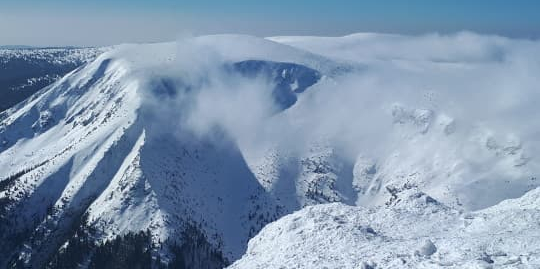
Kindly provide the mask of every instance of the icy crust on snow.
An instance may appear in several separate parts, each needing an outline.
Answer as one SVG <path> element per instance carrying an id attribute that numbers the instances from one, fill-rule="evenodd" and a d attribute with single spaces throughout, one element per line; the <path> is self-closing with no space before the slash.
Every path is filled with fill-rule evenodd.
<path id="1" fill-rule="evenodd" d="M 370 208 L 349 206 L 339 203 L 309 206 L 268 225 L 256 236 L 250 240 L 246 254 L 229 268 L 429 268 L 537 268 L 540 264 L 538 240 L 540 240 L 540 189 L 535 189 L 519 199 L 509 200 L 484 210 L 467 213 L 461 213 L 451 209 L 422 193 L 410 192 L 400 197 L 401 201 L 381 207 Z"/>

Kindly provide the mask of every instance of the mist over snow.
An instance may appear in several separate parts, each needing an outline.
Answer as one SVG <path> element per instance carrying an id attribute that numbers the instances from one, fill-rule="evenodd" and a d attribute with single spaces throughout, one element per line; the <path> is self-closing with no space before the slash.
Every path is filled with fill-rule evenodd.
<path id="1" fill-rule="evenodd" d="M 232 263 L 233 268 L 311 267 L 323 261 L 345 261 L 354 268 L 437 268 L 443 266 L 458 268 L 485 265 L 538 266 L 538 214 L 540 177 L 540 107 L 540 41 L 513 39 L 462 32 L 449 35 L 432 34 L 412 36 L 363 33 L 340 37 L 257 37 L 242 35 L 216 35 L 180 38 L 177 42 L 116 45 L 90 63 L 70 73 L 18 105 L 0 113 L 0 201 L 4 207 L 0 214 L 0 267 L 20 261 L 31 267 L 40 267 L 64 259 L 77 238 L 88 238 L 90 253 L 102 249 L 102 243 L 120 238 L 131 232 L 149 231 L 141 236 L 153 248 L 150 258 L 168 263 L 189 257 L 189 267 L 221 268 Z M 72 258 L 81 264 L 94 258 L 82 255 Z M 365 248 L 365 257 L 348 251 Z M 511 248 L 519 240 L 520 248 Z"/>
<path id="2" fill-rule="evenodd" d="M 539 168 L 535 153 L 539 151 L 540 123 L 535 120 L 540 114 L 536 104 L 540 97 L 540 77 L 535 75 L 540 71 L 540 42 L 520 40 L 464 32 L 451 35 L 400 36 L 396 35 L 358 34 L 337 38 L 313 37 L 274 37 L 269 40 L 305 50 L 302 54 L 307 57 L 299 62 L 317 70 L 321 62 L 329 62 L 338 67 L 320 71 L 324 74 L 317 83 L 300 95 L 295 105 L 277 114 L 278 107 L 271 97 L 274 83 L 268 74 L 260 74 L 255 78 L 247 78 L 226 68 L 241 57 L 277 61 L 299 61 L 275 48 L 279 45 L 244 36 L 237 39 L 255 39 L 246 42 L 211 44 L 208 37 L 190 38 L 178 41 L 176 58 L 165 73 L 180 80 L 173 81 L 175 89 L 187 89 L 176 93 L 174 101 L 149 98 L 145 101 L 156 102 L 156 107 L 163 107 L 163 102 L 175 102 L 166 108 L 173 116 L 165 115 L 164 130 L 176 125 L 178 134 L 187 130 L 199 136 L 218 140 L 223 132 L 238 144 L 248 161 L 260 158 L 271 149 L 279 148 L 291 155 L 301 155 L 316 143 L 331 145 L 338 153 L 343 162 L 354 164 L 360 159 L 366 159 L 381 166 L 394 165 L 413 173 L 420 170 L 434 178 L 428 185 L 435 188 L 443 182 L 452 186 L 458 194 L 468 192 L 462 199 L 479 199 L 475 201 L 458 201 L 472 208 L 482 208 L 507 198 L 518 197 L 531 187 L 528 179 L 535 177 Z M 476 185 L 507 181 L 516 186 L 510 188 L 493 186 L 491 190 Z M 470 197 L 488 191 L 487 197 Z M 445 194 L 437 193 L 438 199 L 445 199 Z M 170 118 L 179 120 L 171 123 Z"/>

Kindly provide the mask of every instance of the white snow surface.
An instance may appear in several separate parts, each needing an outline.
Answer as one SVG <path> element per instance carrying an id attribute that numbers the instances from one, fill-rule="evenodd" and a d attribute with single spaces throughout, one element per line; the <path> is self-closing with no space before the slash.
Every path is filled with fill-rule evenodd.
<path id="1" fill-rule="evenodd" d="M 368 208 L 357 206 L 349 206 L 339 203 L 309 206 L 266 226 L 258 235 L 251 239 L 246 254 L 229 268 L 373 268 L 538 268 L 540 264 L 540 247 L 537 243 L 540 239 L 540 189 L 534 189 L 521 198 L 505 201 L 488 209 L 465 213 L 448 208 L 422 193 L 415 192 L 404 194 L 400 201 L 387 206 Z"/>
<path id="2" fill-rule="evenodd" d="M 67 64 L 69 63 L 78 64 L 87 62 L 95 58 L 100 54 L 112 48 L 110 47 L 98 47 L 94 48 L 90 47 L 91 48 L 22 48 L 4 49 L 0 48 L 0 63 L 10 61 L 16 59 L 49 60 L 53 63 L 58 64 Z"/>
<path id="3" fill-rule="evenodd" d="M 0 191 L 0 197 L 13 201 L 6 206 L 17 229 L 29 229 L 46 237 L 21 250 L 25 257 L 43 255 L 54 250 L 47 244 L 63 244 L 65 230 L 80 214 L 88 213 L 88 225 L 96 227 L 95 240 L 102 241 L 127 232 L 150 229 L 156 242 L 178 237 L 185 225 L 195 223 L 231 262 L 244 255 L 248 242 L 265 224 L 289 213 L 307 207 L 268 226 L 250 242 L 248 252 L 233 268 L 308 268 L 336 268 L 369 268 L 376 264 L 390 268 L 471 267 L 485 263 L 484 251 L 496 265 L 521 268 L 538 265 L 538 248 L 532 242 L 537 238 L 537 196 L 540 144 L 539 135 L 540 65 L 540 42 L 464 33 L 449 35 L 403 36 L 372 34 L 359 34 L 342 37 L 275 37 L 265 39 L 239 35 L 219 35 L 190 38 L 169 43 L 117 46 L 15 107 L 0 114 L 0 181 L 17 174 L 14 183 Z M 296 104 L 277 114 L 269 90 L 275 85 L 262 75 L 250 79 L 224 70 L 223 66 L 248 60 L 295 63 L 321 72 L 321 79 L 302 93 L 296 93 Z M 51 204 L 55 209 L 35 225 L 34 218 L 44 215 Z M 291 90 L 298 88 L 299 80 L 293 80 Z M 509 243 L 495 244 L 500 239 Z"/>

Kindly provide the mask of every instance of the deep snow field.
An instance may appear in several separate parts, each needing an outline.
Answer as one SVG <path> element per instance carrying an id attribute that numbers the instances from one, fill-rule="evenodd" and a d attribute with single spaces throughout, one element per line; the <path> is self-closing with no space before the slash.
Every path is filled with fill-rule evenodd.
<path id="1" fill-rule="evenodd" d="M 188 265 L 215 269 L 228 264 L 235 268 L 540 268 L 540 180 L 540 120 L 540 42 L 462 32 L 458 34 L 409 36 L 363 33 L 340 37 L 278 37 L 262 38 L 238 35 L 219 35 L 188 38 L 169 43 L 115 46 L 90 63 L 74 71 L 0 115 L 0 240 L 0 266 L 18 263 L 33 267 L 52 266 L 55 257 L 68 252 L 71 239 L 83 235 L 97 245 L 75 262 L 82 268 L 92 265 L 99 245 L 130 232 L 150 231 L 153 265 L 175 261 L 182 254 L 193 258 Z M 183 232 L 194 226 L 207 242 L 179 255 L 170 242 L 181 244 L 192 240 Z M 212 263 L 205 255 L 217 255 L 224 261 Z"/>

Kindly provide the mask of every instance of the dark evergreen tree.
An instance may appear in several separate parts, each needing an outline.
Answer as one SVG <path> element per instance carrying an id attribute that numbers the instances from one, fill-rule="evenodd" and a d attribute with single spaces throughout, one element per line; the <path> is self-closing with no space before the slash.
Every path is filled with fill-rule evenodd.
<path id="1" fill-rule="evenodd" d="M 119 269 L 123 268 L 144 269 L 148 269 L 152 268 L 151 242 L 150 231 L 143 231 L 138 233 L 129 233 L 122 236 L 118 236 L 113 240 L 109 241 L 104 244 L 97 247 L 91 260 L 89 267 L 91 269 Z"/>
<path id="2" fill-rule="evenodd" d="M 183 233 L 182 240 L 182 244 L 180 245 L 173 243 L 170 247 L 173 257 L 172 261 L 168 265 L 169 269 L 220 269 L 226 267 L 229 263 L 223 256 L 221 252 L 213 247 L 208 241 L 205 235 L 195 226 L 189 226 Z"/>

